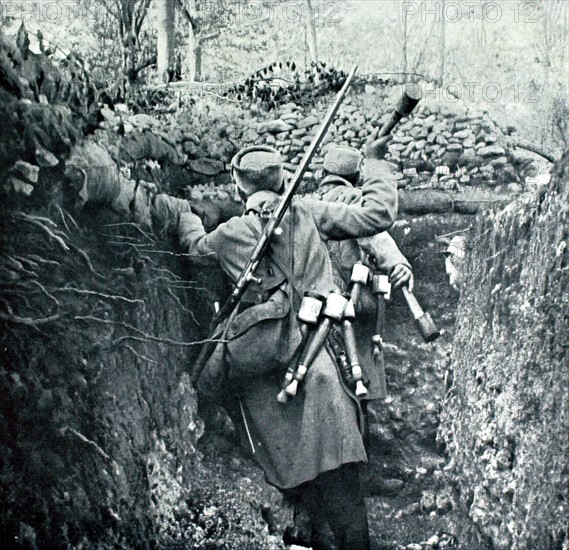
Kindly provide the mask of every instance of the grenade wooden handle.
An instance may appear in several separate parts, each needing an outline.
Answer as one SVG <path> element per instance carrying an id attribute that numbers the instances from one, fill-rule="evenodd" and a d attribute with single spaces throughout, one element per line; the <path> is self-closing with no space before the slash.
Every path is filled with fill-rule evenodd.
<path id="1" fill-rule="evenodd" d="M 300 356 L 303 357 L 305 353 L 306 347 L 314 329 L 317 325 L 318 320 L 323 306 L 325 302 L 325 298 L 321 295 L 309 292 L 305 292 L 297 317 L 299 321 L 302 339 L 299 346 Z M 281 391 L 277 396 L 277 400 L 282 403 L 286 403 L 288 399 L 285 389 L 293 380 L 295 369 L 294 364 L 290 364 L 285 374 Z"/>
<path id="2" fill-rule="evenodd" d="M 298 386 L 303 380 L 311 364 L 316 357 L 325 342 L 333 322 L 331 318 L 327 317 L 323 319 L 318 327 L 314 332 L 308 343 L 295 371 L 291 382 L 285 389 L 286 394 L 291 397 L 295 396 L 298 390 Z"/>
<path id="3" fill-rule="evenodd" d="M 356 388 L 355 390 L 356 396 L 360 397 L 368 394 L 367 389 L 363 383 L 363 374 L 358 355 L 355 334 L 353 324 L 351 319 L 344 319 L 342 323 L 344 341 L 346 349 L 346 352 L 351 368 L 352 375 L 356 384 Z"/>
<path id="4" fill-rule="evenodd" d="M 349 300 L 349 296 L 339 292 L 332 292 L 328 297 L 324 306 L 323 317 L 318 326 L 311 334 L 290 382 L 283 391 L 280 392 L 276 399 L 280 402 L 286 402 L 287 396 L 294 397 L 298 390 L 298 386 L 303 380 L 310 365 L 314 360 L 322 347 L 334 322 L 342 319 Z"/>
<path id="5" fill-rule="evenodd" d="M 353 303 L 354 307 L 357 306 L 362 286 L 366 284 L 368 280 L 369 274 L 369 267 L 365 265 L 362 261 L 359 261 L 354 264 L 352 271 L 351 278 L 352 287 L 351 290 L 351 299 Z"/>
<path id="6" fill-rule="evenodd" d="M 419 331 L 425 342 L 431 342 L 435 340 L 440 336 L 440 332 L 429 314 L 424 312 L 414 295 L 406 286 L 402 286 L 402 291 L 409 308 L 415 320 L 415 323 Z"/>

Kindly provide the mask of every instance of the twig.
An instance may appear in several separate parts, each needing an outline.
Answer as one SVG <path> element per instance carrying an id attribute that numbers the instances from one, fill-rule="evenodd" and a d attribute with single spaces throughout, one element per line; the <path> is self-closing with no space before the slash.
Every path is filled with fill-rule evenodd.
<path id="1" fill-rule="evenodd" d="M 21 217 L 22 219 L 33 220 L 46 224 L 54 229 L 57 228 L 57 224 L 51 219 L 46 217 L 34 215 L 34 216 L 23 213 L 24 212 L 20 212 L 16 214 L 16 217 Z"/>
<path id="2" fill-rule="evenodd" d="M 142 247 L 150 246 L 154 245 L 151 243 L 130 242 L 126 240 L 109 240 L 106 242 L 110 245 L 117 246 L 128 246 L 135 249 L 135 250 L 139 251 Z M 137 239 L 132 239 L 135 240 Z"/>
<path id="3" fill-rule="evenodd" d="M 150 340 L 161 343 L 165 343 L 173 345 L 188 346 L 192 346 L 202 344 L 206 342 L 229 342 L 226 340 L 217 340 L 213 339 L 191 342 L 179 342 L 166 338 L 162 338 L 148 334 L 135 327 L 124 322 L 98 318 L 93 316 L 75 316 L 73 320 L 84 321 L 88 321 L 97 322 L 110 325 L 117 325 L 137 333 L 142 337 L 128 336 L 122 337 L 111 344 L 112 348 L 121 342 L 130 339 L 143 342 Z"/>
<path id="4" fill-rule="evenodd" d="M 496 258 L 497 257 L 502 254 L 506 252 L 505 248 L 504 250 L 499 251 L 495 254 L 489 257 L 485 258 L 484 257 L 484 261 L 489 261 Z"/>
<path id="5" fill-rule="evenodd" d="M 79 231 L 80 230 L 79 226 L 70 213 L 64 210 L 60 207 L 60 209 L 63 213 L 67 215 L 67 216 L 73 224 L 76 229 L 77 230 Z"/>
<path id="6" fill-rule="evenodd" d="M 25 268 L 19 260 L 5 253 L 1 252 L 0 251 L 0 255 L 6 258 L 7 262 L 6 267 L 10 270 L 18 273 L 19 274 L 23 274 L 31 276 L 29 277 L 37 278 L 38 276 L 34 271 L 30 271 Z"/>
<path id="7" fill-rule="evenodd" d="M 223 100 L 239 104 L 244 103 L 244 101 L 235 99 L 228 96 L 223 96 L 218 94 L 214 92 L 204 90 L 199 93 L 201 93 L 213 96 Z"/>
<path id="8" fill-rule="evenodd" d="M 113 235 L 104 233 L 100 233 L 101 236 L 112 238 L 128 240 L 135 241 L 139 240 L 139 237 L 134 237 L 119 235 Z M 117 243 L 112 243 L 115 244 L 123 244 L 119 242 Z"/>
<path id="9" fill-rule="evenodd" d="M 160 254 L 169 255 L 177 257 L 187 257 L 187 253 L 174 253 L 170 251 L 158 250 L 149 250 L 141 249 L 143 250 L 139 250 L 139 252 Z M 129 243 L 124 243 L 127 244 L 131 244 Z"/>
<path id="10" fill-rule="evenodd" d="M 435 238 L 443 238 L 453 236 L 459 234 L 466 233 L 470 230 L 472 226 L 469 226 L 465 229 L 461 229 L 456 231 L 441 235 L 436 236 Z"/>
<path id="11" fill-rule="evenodd" d="M 201 287 L 196 286 L 198 283 L 194 281 L 172 280 L 173 279 L 163 276 L 159 276 L 154 278 L 146 280 L 146 284 L 158 283 L 163 284 L 171 288 L 183 290 L 205 290 Z"/>
<path id="12" fill-rule="evenodd" d="M 34 268 L 38 267 L 38 263 L 37 262 L 32 260 L 29 258 L 22 256 L 14 256 L 15 259 L 21 262 L 29 264 L 32 268 Z"/>
<path id="13" fill-rule="evenodd" d="M 60 305 L 59 301 L 51 294 L 47 291 L 43 285 L 37 281 L 29 281 L 35 286 L 37 286 L 44 295 L 51 300 L 59 307 Z"/>
<path id="14" fill-rule="evenodd" d="M 41 263 L 54 266 L 61 267 L 60 263 L 54 260 L 50 260 L 46 259 L 34 254 L 29 254 L 29 258 L 31 258 L 35 261 Z"/>
<path id="15" fill-rule="evenodd" d="M 165 268 L 153 267 L 150 268 L 152 269 L 159 272 L 164 272 L 170 275 L 178 281 L 182 282 L 186 282 L 187 281 L 183 281 L 181 277 L 173 272 Z M 191 282 L 193 281 L 189 281 L 187 282 Z"/>
<path id="16" fill-rule="evenodd" d="M 110 224 L 106 224 L 105 227 L 113 227 L 128 226 L 132 226 L 140 232 L 143 236 L 147 237 L 150 241 L 155 242 L 156 242 L 153 236 L 142 229 L 139 224 L 132 222 L 119 222 L 121 223 Z"/>
<path id="17" fill-rule="evenodd" d="M 81 441 L 86 444 L 92 448 L 103 458 L 106 463 L 110 465 L 114 465 L 114 462 L 108 454 L 95 442 L 89 439 L 85 436 L 73 428 L 68 426 L 64 426 L 58 430 L 63 435 L 68 432 L 72 434 L 76 437 Z"/>
<path id="18" fill-rule="evenodd" d="M 128 340 L 132 340 L 142 342 L 146 342 L 149 340 L 154 342 L 180 346 L 185 347 L 191 347 L 211 342 L 212 343 L 228 343 L 230 340 L 222 339 L 207 339 L 198 341 L 190 342 L 179 342 L 168 339 L 164 339 L 156 337 L 150 336 L 144 338 L 133 336 L 125 336 L 118 339 L 111 344 L 111 348 L 117 346 L 123 342 Z"/>
<path id="19" fill-rule="evenodd" d="M 44 324 L 58 320 L 61 317 L 58 314 L 43 318 L 39 318 L 35 319 L 27 317 L 21 317 L 14 315 L 10 315 L 0 312 L 0 319 L 10 322 L 18 324 L 22 324 L 26 326 L 36 326 Z"/>
<path id="20" fill-rule="evenodd" d="M 145 356 L 140 354 L 130 346 L 128 345 L 123 346 L 130 351 L 137 357 L 148 362 L 155 364 L 158 362 Z"/>
<path id="21" fill-rule="evenodd" d="M 46 226 L 44 220 L 47 220 L 47 218 L 33 217 L 22 213 L 20 214 L 14 214 L 13 217 L 20 220 L 25 221 L 31 224 L 35 225 L 40 228 L 52 239 L 56 241 L 65 252 L 69 252 L 69 248 L 63 239 L 54 233 L 50 228 Z M 50 220 L 49 220 L 52 224 L 54 223 Z"/>
<path id="22" fill-rule="evenodd" d="M 182 310 L 188 313 L 192 319 L 194 323 L 198 325 L 198 326 L 202 326 L 201 325 L 197 320 L 193 312 L 184 306 L 178 296 L 176 296 L 170 288 L 167 288 L 167 292 L 171 295 L 178 304 Z"/>
<path id="23" fill-rule="evenodd" d="M 101 298 L 112 300 L 121 301 L 132 304 L 140 304 L 145 305 L 144 301 L 140 299 L 130 299 L 123 296 L 117 295 L 110 295 L 94 291 L 87 290 L 83 289 L 78 289 L 66 287 L 54 289 L 59 292 L 74 292 L 74 293 L 100 297 Z"/>

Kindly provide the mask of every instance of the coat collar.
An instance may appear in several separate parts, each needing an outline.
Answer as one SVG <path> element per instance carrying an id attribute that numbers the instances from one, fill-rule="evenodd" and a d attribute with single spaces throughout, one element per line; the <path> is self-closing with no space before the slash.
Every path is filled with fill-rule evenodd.
<path id="1" fill-rule="evenodd" d="M 251 195 L 246 202 L 246 209 L 245 213 L 255 213 L 263 217 L 271 213 L 277 206 L 282 196 L 277 193 L 272 191 L 262 190 Z"/>
<path id="2" fill-rule="evenodd" d="M 329 191 L 329 190 L 338 186 L 338 185 L 342 185 L 347 187 L 352 188 L 353 186 L 349 181 L 338 175 L 331 174 L 325 177 L 320 184 L 318 188 L 318 193 L 322 195 Z"/>

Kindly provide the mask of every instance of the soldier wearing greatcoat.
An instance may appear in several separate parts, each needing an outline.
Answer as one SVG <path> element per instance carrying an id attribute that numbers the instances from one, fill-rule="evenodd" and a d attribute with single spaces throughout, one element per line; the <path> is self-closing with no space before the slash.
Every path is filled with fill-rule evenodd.
<path id="1" fill-rule="evenodd" d="M 283 327 L 282 321 L 291 312 L 298 312 L 305 292 L 326 296 L 337 289 L 326 243 L 331 240 L 352 239 L 374 236 L 390 227 L 397 213 L 397 187 L 391 166 L 383 160 L 384 140 L 378 140 L 368 147 L 360 200 L 349 204 L 328 202 L 312 198 L 294 200 L 272 241 L 269 252 L 257 270 L 228 334 L 227 350 L 232 349 L 233 370 L 222 375 L 231 387 L 227 399 L 228 408 L 232 397 L 237 404 L 230 413 L 238 425 L 244 444 L 263 469 L 267 481 L 292 498 L 301 501 L 310 513 L 313 527 L 313 549 L 369 550 L 369 536 L 365 504 L 358 476 L 358 465 L 368 460 L 359 427 L 361 408 L 358 400 L 343 381 L 336 361 L 328 345 L 322 346 L 306 373 L 295 398 L 280 403 L 275 399 L 281 389 L 284 372 L 280 359 L 289 356 L 286 346 L 298 346 L 298 341 L 283 332 L 272 336 L 269 331 L 238 353 L 239 339 L 258 327 Z M 197 264 L 217 264 L 234 283 L 249 259 L 268 217 L 278 204 L 284 183 L 282 158 L 276 150 L 262 146 L 244 148 L 232 160 L 232 175 L 238 194 L 247 202 L 244 215 L 233 218 L 207 234 L 199 217 L 193 213 L 182 214 L 177 233 L 191 260 Z M 206 394 L 215 380 L 207 378 L 207 365 L 197 388 Z M 322 534 L 331 527 L 335 543 L 327 542 Z M 275 349 L 279 350 L 280 358 L 272 356 Z"/>

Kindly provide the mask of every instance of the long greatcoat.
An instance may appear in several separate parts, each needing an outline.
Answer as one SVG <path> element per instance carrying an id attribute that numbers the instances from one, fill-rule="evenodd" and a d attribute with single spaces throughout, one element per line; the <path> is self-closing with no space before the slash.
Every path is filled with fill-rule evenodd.
<path id="1" fill-rule="evenodd" d="M 244 444 L 252 447 L 252 452 L 264 471 L 268 482 L 283 489 L 295 487 L 343 464 L 366 461 L 366 454 L 358 427 L 356 403 L 343 387 L 334 361 L 324 347 L 309 370 L 297 396 L 284 405 L 276 400 L 284 372 L 276 376 L 260 376 L 248 383 L 238 396 L 247 422 L 248 435 L 242 428 Z M 272 240 L 271 253 L 278 261 L 299 298 L 307 289 L 326 295 L 334 288 L 332 268 L 325 242 L 331 239 L 348 239 L 371 236 L 388 229 L 393 222 L 397 211 L 397 187 L 390 165 L 384 161 L 367 160 L 360 200 L 352 204 L 335 204 L 312 199 L 296 199 L 280 225 L 281 232 Z M 217 262 L 233 282 L 237 280 L 252 252 L 264 223 L 264 216 L 275 208 L 279 198 L 274 192 L 262 191 L 252 195 L 247 202 L 245 214 L 222 224 L 210 233 L 206 233 L 199 217 L 188 212 L 181 216 L 178 232 L 181 243 L 188 248 L 189 259 L 197 263 Z M 271 342 L 258 342 L 260 351 Z"/>

